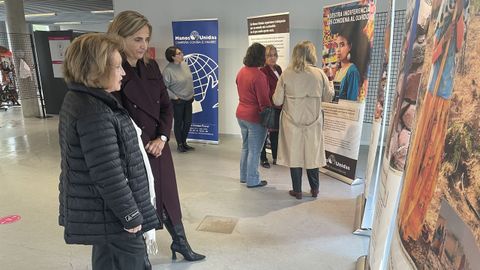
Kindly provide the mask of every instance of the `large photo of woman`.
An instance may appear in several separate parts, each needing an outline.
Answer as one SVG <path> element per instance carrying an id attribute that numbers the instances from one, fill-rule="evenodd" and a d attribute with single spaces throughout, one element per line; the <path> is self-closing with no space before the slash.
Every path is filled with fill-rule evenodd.
<path id="1" fill-rule="evenodd" d="M 324 39 L 323 62 L 323 69 L 331 81 L 333 81 L 336 93 L 334 101 L 341 99 L 361 102 L 366 98 L 368 68 L 372 46 L 373 32 L 373 16 L 375 8 L 373 4 L 368 1 L 356 1 L 338 6 L 334 6 L 324 9 Z"/>

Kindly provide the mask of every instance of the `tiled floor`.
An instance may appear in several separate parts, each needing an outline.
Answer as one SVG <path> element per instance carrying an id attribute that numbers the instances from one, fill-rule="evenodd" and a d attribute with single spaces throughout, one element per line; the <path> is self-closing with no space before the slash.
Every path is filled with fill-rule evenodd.
<path id="1" fill-rule="evenodd" d="M 362 192 L 362 185 L 352 187 L 324 175 L 320 175 L 320 193 L 316 201 L 306 195 L 302 201 L 297 200 L 287 194 L 291 186 L 288 168 L 273 166 L 269 169 L 261 168 L 261 175 L 270 182 L 265 188 L 249 189 L 239 182 L 238 173 L 241 137 L 231 135 L 221 137 L 220 145 L 191 144 L 196 147 L 195 152 L 183 154 L 173 153 L 176 169 L 184 222 L 191 246 L 197 251 L 207 255 L 207 260 L 192 263 L 184 261 L 180 254 L 178 261 L 172 261 L 169 246 L 171 240 L 166 231 L 157 231 L 160 253 L 150 258 L 154 269 L 233 269 L 354 269 L 357 258 L 368 251 L 368 238 L 352 234 L 355 210 L 355 197 Z M 0 225 L 0 269 L 91 269 L 90 262 L 91 246 L 66 245 L 63 240 L 63 230 L 58 224 L 58 196 L 59 154 L 57 127 L 58 120 L 56 116 L 46 119 L 22 119 L 20 108 L 14 108 L 0 114 L 0 217 L 17 214 L 21 216 L 21 220 L 12 224 Z M 236 221 L 232 233 L 220 233 L 197 229 L 206 216 L 230 218 Z M 309 191 L 308 184 L 304 174 L 303 191 Z M 365 157 L 359 160 L 366 160 L 366 149 L 362 149 L 361 154 Z M 360 176 L 365 164 L 359 164 Z"/>

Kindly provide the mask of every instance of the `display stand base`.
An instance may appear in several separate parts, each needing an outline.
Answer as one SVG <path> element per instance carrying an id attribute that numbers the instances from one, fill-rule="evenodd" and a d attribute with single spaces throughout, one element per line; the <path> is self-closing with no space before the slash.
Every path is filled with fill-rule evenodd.
<path id="1" fill-rule="evenodd" d="M 365 209 L 366 201 L 364 194 L 365 193 L 363 193 L 358 196 L 357 195 L 356 203 L 356 207 L 354 225 L 354 229 L 353 234 L 358 235 L 371 237 L 371 228 L 366 227 L 363 225 L 363 221 L 365 213 Z"/>
<path id="2" fill-rule="evenodd" d="M 367 264 L 367 256 L 365 255 L 363 256 L 362 256 L 358 258 L 356 264 L 356 268 L 354 269 L 359 270 L 368 270 L 369 268 Z"/>
<path id="3" fill-rule="evenodd" d="M 324 168 L 320 168 L 319 171 L 322 172 L 322 173 L 337 179 L 349 185 L 356 185 L 363 184 L 363 179 L 361 178 L 357 178 L 353 179 L 353 180 L 344 176 L 338 174 L 329 170 Z"/>
<path id="4" fill-rule="evenodd" d="M 200 143 L 206 144 L 217 145 L 219 144 L 219 141 L 201 140 L 203 139 L 187 139 L 187 142 Z"/>

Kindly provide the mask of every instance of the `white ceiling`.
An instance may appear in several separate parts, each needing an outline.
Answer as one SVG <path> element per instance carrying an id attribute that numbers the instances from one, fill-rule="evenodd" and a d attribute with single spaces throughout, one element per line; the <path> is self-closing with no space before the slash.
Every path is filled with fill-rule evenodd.
<path id="1" fill-rule="evenodd" d="M 55 22 L 80 21 L 84 24 L 91 24 L 104 23 L 110 21 L 113 17 L 114 13 L 98 14 L 93 14 L 89 11 L 112 10 L 113 8 L 112 0 L 23 0 L 24 6 L 25 14 L 49 13 L 53 12 L 57 14 L 56 16 L 42 17 L 36 17 L 26 18 L 27 22 L 38 24 L 52 24 Z M 5 21 L 6 17 L 5 10 L 5 6 L 2 2 L 0 5 L 0 21 Z M 17 2 L 22 0 L 13 0 Z"/>

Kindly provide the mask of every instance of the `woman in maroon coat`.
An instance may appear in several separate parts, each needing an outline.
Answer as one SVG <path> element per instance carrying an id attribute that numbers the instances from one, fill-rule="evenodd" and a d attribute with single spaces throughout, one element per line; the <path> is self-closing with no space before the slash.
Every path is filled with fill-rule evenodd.
<path id="1" fill-rule="evenodd" d="M 158 214 L 171 236 L 173 241 L 171 245 L 172 259 L 176 259 L 176 252 L 181 253 L 187 261 L 194 261 L 204 259 L 204 255 L 193 252 L 187 241 L 183 225 L 173 162 L 168 142 L 172 125 L 173 113 L 170 100 L 158 64 L 154 61 L 148 61 L 147 50 L 150 39 L 152 28 L 146 17 L 135 11 L 125 11 L 118 14 L 110 25 L 108 32 L 120 35 L 125 41 L 125 49 L 123 67 L 126 73 L 122 82 L 122 88 L 120 92 L 122 104 L 128 111 L 135 122 L 142 130 L 142 139 L 149 158 L 155 180 L 156 204 Z"/>
<path id="2" fill-rule="evenodd" d="M 275 91 L 278 79 L 282 73 L 282 70 L 280 66 L 276 64 L 278 58 L 278 54 L 276 48 L 272 45 L 265 46 L 266 50 L 266 57 L 265 66 L 260 69 L 267 77 L 270 92 L 268 93 L 271 100 Z M 272 162 L 275 166 L 276 163 L 278 146 L 278 129 L 270 129 L 268 130 L 272 154 Z M 271 168 L 266 154 L 266 140 L 261 153 L 261 165 L 266 168 Z M 277 122 L 278 124 L 281 110 L 281 106 L 276 106 L 277 114 L 276 112 Z"/>

